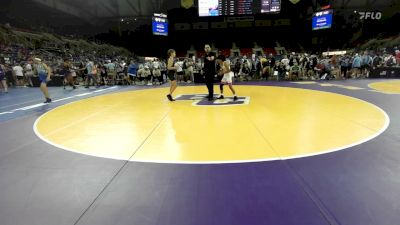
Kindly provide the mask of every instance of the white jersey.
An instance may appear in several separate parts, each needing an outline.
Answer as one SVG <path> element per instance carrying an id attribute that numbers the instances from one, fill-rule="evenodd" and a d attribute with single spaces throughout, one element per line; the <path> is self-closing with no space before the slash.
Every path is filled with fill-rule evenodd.
<path id="1" fill-rule="evenodd" d="M 183 62 L 181 61 L 177 61 L 179 62 L 175 63 L 175 65 L 177 68 L 177 72 L 182 72 L 183 70 Z"/>
<path id="2" fill-rule="evenodd" d="M 224 73 L 224 75 L 221 81 L 221 83 L 228 84 L 232 84 L 233 82 L 234 73 L 231 71 L 227 73 Z M 222 67 L 223 71 L 225 68 L 225 63 L 229 63 L 229 61 L 225 61 Z"/>
<path id="3" fill-rule="evenodd" d="M 25 67 L 26 75 L 29 76 L 33 76 L 33 69 L 31 64 L 27 64 Z"/>
<path id="4" fill-rule="evenodd" d="M 13 67 L 13 71 L 14 71 L 16 76 L 20 77 L 24 76 L 23 72 L 23 68 L 22 67 L 18 65 L 18 66 Z"/>
<path id="5" fill-rule="evenodd" d="M 160 69 L 160 64 L 157 60 L 156 62 L 153 62 L 153 68 L 156 69 Z"/>

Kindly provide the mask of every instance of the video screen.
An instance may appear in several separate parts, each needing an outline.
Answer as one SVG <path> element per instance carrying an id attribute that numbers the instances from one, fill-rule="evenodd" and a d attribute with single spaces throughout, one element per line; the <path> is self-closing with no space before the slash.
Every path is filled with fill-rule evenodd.
<path id="1" fill-rule="evenodd" d="M 168 36 L 168 20 L 166 18 L 158 17 L 153 17 L 152 24 L 152 30 L 154 35 Z"/>
<path id="2" fill-rule="evenodd" d="M 322 11 L 314 13 L 312 20 L 312 29 L 315 30 L 327 29 L 332 27 L 333 19 L 333 10 L 324 10 L 326 11 Z"/>

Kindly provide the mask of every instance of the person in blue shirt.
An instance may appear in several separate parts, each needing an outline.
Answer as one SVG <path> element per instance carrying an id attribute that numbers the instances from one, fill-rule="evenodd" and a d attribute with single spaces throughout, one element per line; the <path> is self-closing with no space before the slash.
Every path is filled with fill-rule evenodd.
<path id="1" fill-rule="evenodd" d="M 49 103 L 52 101 L 49 95 L 48 89 L 47 86 L 47 82 L 50 81 L 50 77 L 52 73 L 52 72 L 51 68 L 46 65 L 46 64 L 42 62 L 42 60 L 38 58 L 34 58 L 34 69 L 39 78 L 40 82 L 40 88 L 46 99 L 47 100 L 43 103 Z"/>
<path id="2" fill-rule="evenodd" d="M 369 54 L 368 51 L 365 51 L 363 56 L 361 58 L 361 63 L 362 75 L 363 75 L 367 77 L 369 76 L 370 69 L 372 65 L 372 58 Z"/>
<path id="3" fill-rule="evenodd" d="M 355 78 L 359 78 L 360 77 L 361 69 L 361 56 L 360 58 L 359 54 L 356 54 L 353 61 L 352 65 L 353 71 L 354 76 L 355 74 Z"/>
<path id="4" fill-rule="evenodd" d="M 128 81 L 131 85 L 131 81 L 135 82 L 137 74 L 137 66 L 134 61 L 135 60 L 132 60 L 128 68 Z"/>

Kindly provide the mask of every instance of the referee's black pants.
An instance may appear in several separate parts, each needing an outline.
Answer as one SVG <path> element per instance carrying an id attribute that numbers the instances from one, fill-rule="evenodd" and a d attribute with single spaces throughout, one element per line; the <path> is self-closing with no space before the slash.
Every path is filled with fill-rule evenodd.
<path id="1" fill-rule="evenodd" d="M 205 81 L 208 91 L 209 95 L 208 96 L 209 99 L 212 99 L 214 95 L 214 76 L 212 75 L 206 75 L 205 77 Z"/>

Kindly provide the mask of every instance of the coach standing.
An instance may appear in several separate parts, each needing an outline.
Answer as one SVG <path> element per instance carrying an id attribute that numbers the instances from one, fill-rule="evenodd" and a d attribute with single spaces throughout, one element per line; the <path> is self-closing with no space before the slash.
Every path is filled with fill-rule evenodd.
<path id="1" fill-rule="evenodd" d="M 215 56 L 215 55 L 212 51 L 211 53 L 211 48 L 209 44 L 206 44 L 205 47 L 205 52 L 206 52 L 204 60 L 204 66 L 203 70 L 205 75 L 205 82 L 209 93 L 208 98 L 209 101 L 213 101 L 214 100 L 213 95 L 214 97 L 214 86 L 213 88 L 214 82 L 214 77 L 216 73 Z"/>

